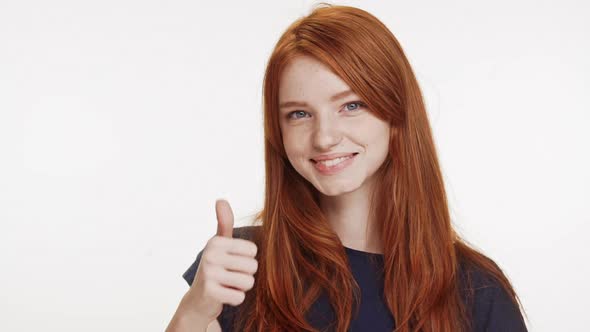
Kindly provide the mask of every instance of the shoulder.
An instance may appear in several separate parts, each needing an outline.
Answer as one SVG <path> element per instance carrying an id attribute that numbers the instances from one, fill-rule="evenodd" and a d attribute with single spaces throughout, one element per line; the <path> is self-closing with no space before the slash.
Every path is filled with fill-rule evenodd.
<path id="1" fill-rule="evenodd" d="M 516 302 L 514 297 L 492 273 L 482 268 L 467 264 L 463 261 L 460 265 L 460 282 L 463 298 L 471 312 L 474 331 L 512 331 L 517 332 L 528 331 L 519 307 Z M 490 259 L 491 262 L 501 271 L 497 264 Z"/>
<path id="2" fill-rule="evenodd" d="M 249 240 L 255 242 L 259 233 L 261 226 L 243 226 L 241 227 L 235 227 L 232 234 L 234 238 L 239 238 Z M 184 272 L 182 276 L 188 284 L 190 286 L 191 286 L 197 271 L 201 258 L 204 248 L 202 248 L 197 254 L 195 259 L 190 265 L 186 271 Z"/>

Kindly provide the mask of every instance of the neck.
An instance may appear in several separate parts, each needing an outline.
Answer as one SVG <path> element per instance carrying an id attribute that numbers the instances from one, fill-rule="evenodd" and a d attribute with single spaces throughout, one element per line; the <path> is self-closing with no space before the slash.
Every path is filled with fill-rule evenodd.
<path id="1" fill-rule="evenodd" d="M 345 247 L 367 252 L 378 253 L 382 253 L 381 240 L 377 232 L 376 223 L 374 219 L 370 214 L 370 193 L 368 184 L 361 185 L 361 187 L 354 191 L 336 196 L 329 196 L 321 195 L 320 202 L 320 207 L 326 216 L 331 227 L 338 236 Z"/>

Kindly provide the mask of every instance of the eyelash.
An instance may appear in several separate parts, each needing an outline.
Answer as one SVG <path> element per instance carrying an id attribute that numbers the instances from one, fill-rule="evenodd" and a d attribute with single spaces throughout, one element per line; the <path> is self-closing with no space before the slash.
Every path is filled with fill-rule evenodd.
<path id="1" fill-rule="evenodd" d="M 361 108 L 366 108 L 367 106 L 366 104 L 361 101 L 351 101 L 353 102 L 349 102 L 344 105 L 345 107 L 351 104 L 358 104 L 359 106 L 357 109 L 353 110 L 349 111 L 351 112 L 354 112 L 359 110 Z M 297 120 L 302 118 L 292 118 L 293 113 L 304 112 L 306 111 L 302 111 L 298 110 L 299 111 L 294 111 L 290 112 L 287 114 L 287 118 L 290 119 Z"/>

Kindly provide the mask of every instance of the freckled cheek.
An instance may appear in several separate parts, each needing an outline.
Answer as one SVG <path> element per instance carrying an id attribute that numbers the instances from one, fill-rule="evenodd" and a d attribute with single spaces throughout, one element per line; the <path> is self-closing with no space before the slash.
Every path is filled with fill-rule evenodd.
<path id="1" fill-rule="evenodd" d="M 299 139 L 295 136 L 284 136 L 283 143 L 287 154 L 289 158 L 292 163 L 303 163 L 307 160 L 308 150 L 303 139 Z"/>
<path id="2" fill-rule="evenodd" d="M 371 153 L 379 153 L 383 150 L 387 149 L 389 142 L 389 137 L 388 132 L 383 132 L 378 129 L 374 129 L 376 130 L 360 133 L 356 137 L 358 141 L 363 147 L 364 151 L 374 151 Z"/>
<path id="3" fill-rule="evenodd" d="M 284 142 L 288 142 L 289 145 L 295 150 L 300 150 L 304 149 L 306 144 L 308 144 L 310 135 L 307 130 L 300 130 L 297 128 L 293 128 L 283 133 L 283 138 Z"/>

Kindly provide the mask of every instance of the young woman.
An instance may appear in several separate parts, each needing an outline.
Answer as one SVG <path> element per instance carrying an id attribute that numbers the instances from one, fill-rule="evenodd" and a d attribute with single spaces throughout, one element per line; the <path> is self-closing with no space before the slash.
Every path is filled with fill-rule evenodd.
<path id="1" fill-rule="evenodd" d="M 264 115 L 266 182 L 264 206 L 251 226 L 233 228 L 233 215 L 226 201 L 217 201 L 218 230 L 183 276 L 191 287 L 181 302 L 168 331 L 222 330 L 227 331 L 410 331 L 448 332 L 467 331 L 527 331 L 517 296 L 505 274 L 491 259 L 467 245 L 452 228 L 443 181 L 422 95 L 410 65 L 399 43 L 385 25 L 369 13 L 354 7 L 327 5 L 294 22 L 280 38 L 268 62 L 264 82 Z"/>

